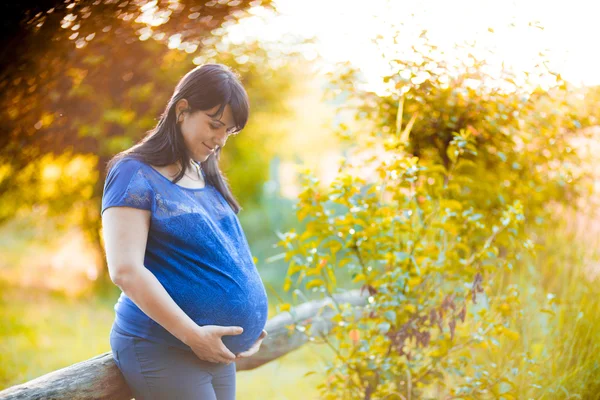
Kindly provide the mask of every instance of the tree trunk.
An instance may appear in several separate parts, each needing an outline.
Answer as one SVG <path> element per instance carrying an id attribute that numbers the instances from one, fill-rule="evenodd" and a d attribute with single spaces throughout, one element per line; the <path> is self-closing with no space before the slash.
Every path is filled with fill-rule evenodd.
<path id="1" fill-rule="evenodd" d="M 97 200 L 96 210 L 97 210 L 96 218 L 87 222 L 84 228 L 87 236 L 97 252 L 101 255 L 97 278 L 91 291 L 98 294 L 105 294 L 115 286 L 110 278 L 102 241 L 100 233 L 101 225 L 101 207 L 105 178 L 106 180 L 105 171 L 106 165 L 111 157 L 103 156 L 98 156 L 98 160 L 96 168 L 99 174 L 99 178 L 95 184 L 92 198 Z"/>
<path id="2" fill-rule="evenodd" d="M 112 357 L 112 353 L 108 352 L 87 360 L 47 374 L 28 382 L 12 387 L 0 392 L 0 399 L 10 400 L 23 399 L 47 399 L 60 400 L 105 399 L 124 400 L 131 399 L 132 395 Z M 268 320 L 265 329 L 268 333 L 258 353 L 249 358 L 238 360 L 236 367 L 238 371 L 251 370 L 270 362 L 304 345 L 308 340 L 309 335 L 294 328 L 293 324 L 300 325 L 312 324 L 310 331 L 310 336 L 323 336 L 329 333 L 333 325 L 331 319 L 337 312 L 331 297 L 326 299 L 311 301 L 300 305 L 287 312 L 281 313 Z M 360 307 L 365 306 L 368 295 L 367 291 L 361 294 L 360 290 L 351 290 L 333 297 L 338 304 L 348 304 L 356 307 L 357 312 L 361 312 Z"/>

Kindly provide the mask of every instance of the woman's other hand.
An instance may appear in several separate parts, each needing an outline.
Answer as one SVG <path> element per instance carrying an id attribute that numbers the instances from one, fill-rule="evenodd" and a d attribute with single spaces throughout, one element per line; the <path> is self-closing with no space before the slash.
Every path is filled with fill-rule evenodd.
<path id="1" fill-rule="evenodd" d="M 260 346 L 265 337 L 268 335 L 267 331 L 263 330 L 257 341 L 255 342 L 251 348 L 243 352 L 239 353 L 236 355 L 236 359 L 246 358 L 251 356 L 257 352 L 260 348 Z"/>

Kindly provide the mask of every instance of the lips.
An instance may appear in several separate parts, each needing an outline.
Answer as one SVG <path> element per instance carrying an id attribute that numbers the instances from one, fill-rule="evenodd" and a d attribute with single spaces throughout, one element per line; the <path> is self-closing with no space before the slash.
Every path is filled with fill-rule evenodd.
<path id="1" fill-rule="evenodd" d="M 210 149 L 208 150 L 212 152 L 215 150 L 211 148 L 210 147 L 203 143 L 204 146 L 208 149 Z"/>

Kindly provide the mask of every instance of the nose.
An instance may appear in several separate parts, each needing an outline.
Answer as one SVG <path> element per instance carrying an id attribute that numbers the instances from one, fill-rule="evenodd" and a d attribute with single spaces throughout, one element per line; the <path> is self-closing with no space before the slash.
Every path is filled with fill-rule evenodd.
<path id="1" fill-rule="evenodd" d="M 223 130 L 219 130 L 218 134 L 213 138 L 213 144 L 220 148 L 224 147 L 226 143 L 228 136 L 228 135 L 224 129 Z"/>

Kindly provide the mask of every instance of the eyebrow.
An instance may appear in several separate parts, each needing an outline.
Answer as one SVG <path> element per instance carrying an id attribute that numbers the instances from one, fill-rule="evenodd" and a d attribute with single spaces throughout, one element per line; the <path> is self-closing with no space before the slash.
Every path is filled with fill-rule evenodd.
<path id="1" fill-rule="evenodd" d="M 221 124 L 222 126 L 227 125 L 221 121 L 217 119 L 211 118 L 213 122 L 217 122 Z M 235 128 L 235 125 L 231 127 L 228 129 L 232 129 Z"/>

